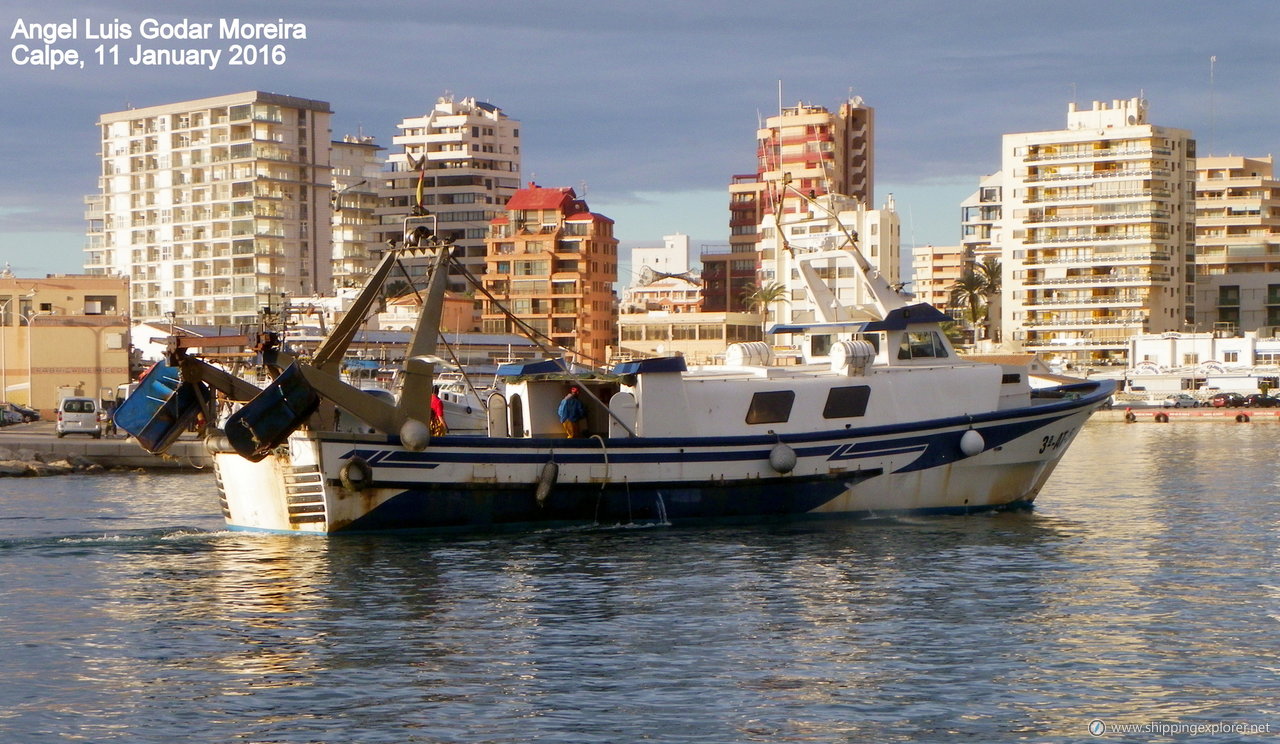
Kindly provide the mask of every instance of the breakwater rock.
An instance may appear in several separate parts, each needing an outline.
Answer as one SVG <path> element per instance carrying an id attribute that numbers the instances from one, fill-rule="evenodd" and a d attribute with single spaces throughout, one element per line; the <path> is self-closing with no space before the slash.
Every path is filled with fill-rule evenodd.
<path id="1" fill-rule="evenodd" d="M 20 477 L 62 475 L 79 472 L 101 472 L 109 469 L 103 465 L 80 455 L 61 455 L 39 452 L 28 449 L 11 450 L 0 447 L 0 477 Z"/>

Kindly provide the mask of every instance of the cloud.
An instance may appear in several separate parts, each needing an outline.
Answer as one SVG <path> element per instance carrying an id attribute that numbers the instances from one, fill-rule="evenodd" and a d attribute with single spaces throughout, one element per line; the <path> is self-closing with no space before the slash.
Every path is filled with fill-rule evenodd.
<path id="1" fill-rule="evenodd" d="M 977 179 L 999 168 L 1001 134 L 1061 128 L 1068 102 L 1147 95 L 1154 123 L 1189 129 L 1213 150 L 1262 155 L 1276 150 L 1280 100 L 1273 93 L 1280 66 L 1273 30 L 1280 26 L 1280 3 L 1257 0 L 1233 5 L 1231 13 L 1212 3 L 1172 7 L 1154 0 L 1037 5 L 1034 13 L 1015 0 L 894 0 L 802 0 L 784 5 L 720 0 L 601 3 L 512 0 L 375 0 L 358 4 L 334 0 L 218 3 L 67 0 L 56 5 L 18 0 L 0 21 L 115 18 L 134 23 L 145 17 L 302 21 L 308 23 L 308 40 L 289 42 L 287 63 L 279 67 L 197 69 L 117 67 L 49 72 L 3 64 L 0 81 L 13 104 L 0 111 L 1 204 L 11 210 L 0 226 L 31 231 L 78 224 L 83 194 L 97 187 L 97 116 L 111 111 L 255 89 L 330 101 L 335 136 L 362 130 L 390 149 L 396 122 L 426 112 L 445 91 L 490 101 L 521 122 L 525 175 L 556 186 L 587 183 L 591 194 L 618 203 L 649 198 L 677 210 L 681 193 L 723 191 L 734 174 L 754 171 L 755 130 L 759 119 L 777 109 L 779 80 L 786 100 L 834 106 L 853 93 L 877 109 L 876 164 L 878 182 L 902 188 Z M 934 201 L 912 205 L 918 215 L 928 211 L 954 224 L 959 205 Z M 1218 54 L 1215 86 L 1208 86 L 1208 58 Z M 713 221 L 727 231 L 723 211 Z M 653 240 L 668 229 L 654 224 Z"/>

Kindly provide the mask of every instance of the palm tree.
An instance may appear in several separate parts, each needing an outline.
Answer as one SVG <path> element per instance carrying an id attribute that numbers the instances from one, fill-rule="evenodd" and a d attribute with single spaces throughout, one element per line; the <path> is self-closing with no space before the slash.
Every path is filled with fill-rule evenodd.
<path id="1" fill-rule="evenodd" d="M 750 310 L 760 311 L 765 314 L 764 325 L 767 326 L 768 309 L 773 304 L 787 301 L 787 289 L 782 283 L 772 282 L 764 285 L 748 284 L 743 287 L 741 297 L 744 306 Z"/>
<path id="2" fill-rule="evenodd" d="M 968 269 L 962 275 L 951 287 L 948 303 L 950 307 L 965 310 L 969 327 L 974 333 L 974 340 L 977 339 L 977 326 L 984 316 L 986 305 L 986 293 L 987 283 L 983 276 L 972 269 Z"/>
<path id="3" fill-rule="evenodd" d="M 953 321 L 944 321 L 940 325 L 943 332 L 951 342 L 953 346 L 958 346 L 964 343 L 965 339 L 964 332 L 961 326 L 957 323 Z"/>
<path id="4" fill-rule="evenodd" d="M 986 338 L 992 338 L 991 319 L 990 314 L 993 307 L 997 306 L 995 300 L 1001 296 L 1002 286 L 1001 274 L 1002 266 L 999 260 L 993 257 L 987 257 L 977 267 L 977 272 L 983 279 L 985 283 L 984 295 L 985 305 L 983 324 Z"/>

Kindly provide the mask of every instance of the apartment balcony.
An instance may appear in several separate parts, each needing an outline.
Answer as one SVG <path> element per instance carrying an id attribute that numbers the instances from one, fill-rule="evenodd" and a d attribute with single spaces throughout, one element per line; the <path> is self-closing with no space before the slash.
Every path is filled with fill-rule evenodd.
<path id="1" fill-rule="evenodd" d="M 1196 240 L 1198 256 L 1202 250 L 1207 252 L 1216 250 L 1220 255 L 1224 250 L 1228 257 L 1236 257 L 1269 256 L 1280 255 L 1280 235 L 1275 236 L 1276 242 L 1259 241 L 1258 236 L 1249 235 L 1239 236 L 1223 236 L 1197 235 Z"/>
<path id="2" fill-rule="evenodd" d="M 1083 202 L 1100 203 L 1109 203 L 1137 199 L 1150 199 L 1171 198 L 1172 192 L 1167 189 L 1134 189 L 1121 192 L 1098 194 L 1092 193 L 1078 194 L 1074 193 L 1028 196 L 1023 203 L 1030 204 L 1051 204 L 1062 203 L 1067 204 Z"/>
<path id="3" fill-rule="evenodd" d="M 1196 214 L 1196 221 L 1197 233 L 1202 234 L 1207 234 L 1211 231 L 1224 231 L 1234 228 L 1273 228 L 1280 227 L 1280 217 L 1276 217 L 1256 215 L 1240 215 L 1224 216 L 1220 214 Z M 1251 235 L 1270 234 L 1273 230 L 1255 231 Z M 1280 237 L 1280 230 L 1275 233 Z"/>
<path id="4" fill-rule="evenodd" d="M 1109 351 L 1113 352 L 1126 350 L 1128 346 L 1128 338 L 1111 340 L 1101 339 L 1063 338 L 1053 338 L 1049 339 L 1024 341 L 1023 348 L 1029 352 L 1039 354 L 1057 354 L 1071 352 Z"/>
<path id="5" fill-rule="evenodd" d="M 1109 148 L 1105 149 L 1061 152 L 1043 152 L 1039 151 L 1025 155 L 1022 162 L 1067 162 L 1089 160 L 1113 160 L 1140 157 L 1147 158 L 1154 156 L 1162 156 L 1167 157 L 1172 155 L 1172 151 L 1167 148 Z"/>
<path id="6" fill-rule="evenodd" d="M 1023 288 L 1030 289 L 1041 287 L 1076 286 L 1085 286 L 1089 285 L 1098 286 L 1148 284 L 1164 284 L 1172 281 L 1172 276 L 1168 274 L 1101 274 L 1095 275 L 1052 278 L 1025 279 L 1022 283 Z"/>
<path id="7" fill-rule="evenodd" d="M 1159 251 L 1117 252 L 1091 251 L 1071 255 L 1050 257 L 1028 256 L 1023 262 L 1023 266 L 1030 267 L 1070 264 L 1082 264 L 1095 265 L 1099 264 L 1146 263 L 1172 260 L 1172 253 Z"/>
<path id="8" fill-rule="evenodd" d="M 1028 174 L 1022 181 L 1027 184 L 1070 181 L 1094 181 L 1102 179 L 1168 178 L 1172 175 L 1171 171 L 1163 169 L 1152 169 L 1138 170 L 1123 170 L 1080 172 L 1045 174 Z"/>
<path id="9" fill-rule="evenodd" d="M 1069 297 L 1059 296 L 1026 298 L 1022 304 L 1026 307 L 1052 307 L 1056 309 L 1068 309 L 1072 307 L 1089 307 L 1102 305 L 1110 307 L 1129 306 L 1143 306 L 1148 300 L 1143 296 L 1127 296 L 1126 295 L 1097 295 Z"/>
<path id="10" fill-rule="evenodd" d="M 1170 212 L 1163 210 L 1145 210 L 1141 211 L 1102 213 L 1074 216 L 1033 216 L 1023 220 L 1026 226 L 1045 225 L 1056 225 L 1114 223 L 1123 223 L 1135 220 L 1167 220 L 1170 216 Z"/>
<path id="11" fill-rule="evenodd" d="M 1147 315 L 1135 313 L 1117 316 L 1107 316 L 1080 318 L 1063 318 L 1029 319 L 1023 322 L 1023 326 L 1029 328 L 1047 329 L 1056 328 L 1088 328 L 1098 326 L 1140 326 L 1146 323 Z"/>
<path id="12" fill-rule="evenodd" d="M 1077 235 L 1030 235 L 1022 241 L 1022 245 L 1047 245 L 1081 243 L 1102 244 L 1128 242 L 1148 242 L 1169 240 L 1170 236 L 1166 234 L 1146 232 L 1134 233 L 1093 233 Z M 1048 232 L 1046 231 L 1028 231 L 1032 232 Z"/>

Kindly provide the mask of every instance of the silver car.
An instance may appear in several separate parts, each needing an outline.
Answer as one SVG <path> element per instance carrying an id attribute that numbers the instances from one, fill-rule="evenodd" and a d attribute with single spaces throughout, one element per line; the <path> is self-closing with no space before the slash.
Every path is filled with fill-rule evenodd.
<path id="1" fill-rule="evenodd" d="M 57 411 L 56 436 L 60 438 L 69 433 L 79 433 L 88 434 L 95 438 L 101 438 L 101 430 L 99 420 L 99 408 L 97 403 L 94 399 L 85 397 L 68 397 L 59 402 Z"/>

